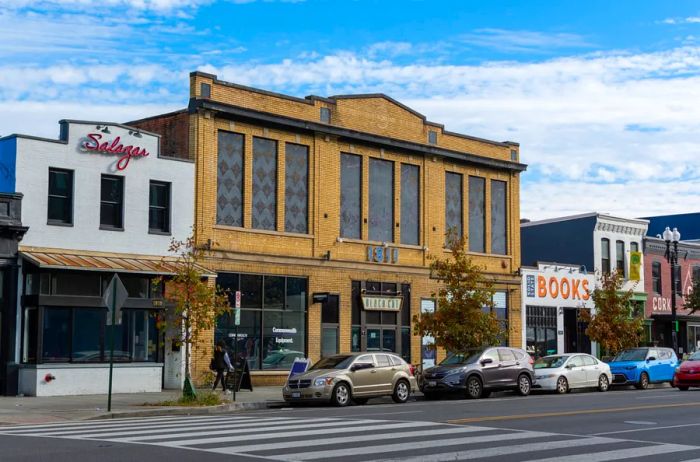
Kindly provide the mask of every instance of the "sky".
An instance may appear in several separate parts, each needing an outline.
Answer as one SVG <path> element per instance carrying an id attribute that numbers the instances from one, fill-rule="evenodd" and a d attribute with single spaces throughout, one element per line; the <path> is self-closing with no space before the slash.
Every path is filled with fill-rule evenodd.
<path id="1" fill-rule="evenodd" d="M 57 138 L 60 118 L 124 122 L 186 107 L 190 72 L 197 69 L 217 75 L 220 79 L 296 96 L 384 92 L 450 130 L 499 141 L 508 140 L 521 143 L 521 161 L 529 166 L 521 177 L 521 217 L 534 220 L 594 211 L 632 217 L 700 211 L 700 3 L 694 0 L 655 1 L 641 0 L 521 1 L 357 0 L 0 0 L 0 136 L 15 133 Z"/>

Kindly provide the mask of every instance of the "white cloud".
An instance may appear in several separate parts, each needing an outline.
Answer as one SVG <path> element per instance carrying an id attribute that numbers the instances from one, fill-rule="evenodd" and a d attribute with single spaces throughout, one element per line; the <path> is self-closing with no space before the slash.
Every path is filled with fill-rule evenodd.
<path id="1" fill-rule="evenodd" d="M 548 33 L 536 31 L 520 30 L 508 30 L 492 28 L 482 28 L 474 31 L 461 37 L 461 41 L 467 44 L 495 49 L 508 52 L 532 52 L 556 49 L 561 48 L 579 48 L 592 46 L 584 38 L 579 35 L 568 33 Z"/>
<path id="2" fill-rule="evenodd" d="M 700 23 L 700 16 L 690 16 L 692 17 L 678 18 L 667 18 L 660 22 L 666 24 L 674 25 L 683 24 L 689 24 Z"/>
<path id="3" fill-rule="evenodd" d="M 99 6 L 103 7 L 123 7 L 134 8 L 140 10 L 150 10 L 158 12 L 166 12 L 176 10 L 183 8 L 194 8 L 211 3 L 215 0 L 100 0 Z M 97 3 L 93 0 L 5 0 L 4 6 L 8 8 L 54 8 L 58 7 L 63 8 L 95 8 Z"/>

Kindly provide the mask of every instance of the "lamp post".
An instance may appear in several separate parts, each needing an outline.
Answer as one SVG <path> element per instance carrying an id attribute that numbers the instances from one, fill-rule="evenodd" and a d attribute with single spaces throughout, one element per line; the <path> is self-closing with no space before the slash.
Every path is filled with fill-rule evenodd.
<path id="1" fill-rule="evenodd" d="M 671 306 L 672 342 L 672 346 L 675 353 L 678 354 L 677 322 L 676 315 L 676 289 L 677 285 L 676 280 L 676 268 L 678 264 L 678 245 L 681 235 L 677 228 L 674 227 L 672 232 L 669 227 L 666 227 L 663 233 L 663 238 L 666 244 L 666 251 L 665 256 L 671 267 Z"/>

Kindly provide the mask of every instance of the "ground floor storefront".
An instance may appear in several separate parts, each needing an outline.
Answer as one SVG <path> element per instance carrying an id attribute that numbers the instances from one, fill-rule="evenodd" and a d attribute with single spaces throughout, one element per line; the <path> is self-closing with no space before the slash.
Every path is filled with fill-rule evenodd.
<path id="1" fill-rule="evenodd" d="M 677 316 L 678 325 L 677 336 L 678 347 L 680 355 L 690 354 L 700 350 L 700 316 L 692 316 L 684 314 Z M 654 315 L 647 321 L 648 339 L 649 346 L 659 346 L 672 348 L 672 339 L 673 325 L 670 315 Z"/>
<path id="2" fill-rule="evenodd" d="M 531 355 L 536 358 L 548 355 L 578 352 L 596 354 L 596 346 L 585 333 L 587 326 L 580 318 L 581 310 L 596 311 L 589 292 L 594 288 L 595 281 L 594 276 L 582 273 L 578 265 L 550 264 L 541 263 L 537 268 L 522 268 L 522 285 L 523 303 L 521 312 L 523 329 L 521 346 Z"/>
<path id="3" fill-rule="evenodd" d="M 437 281 L 431 278 L 429 270 L 422 268 L 302 259 L 266 257 L 263 262 L 228 254 L 212 256 L 202 263 L 217 274 L 217 284 L 231 291 L 233 306 L 235 292 L 239 291 L 241 296 L 240 322 L 237 327 L 233 313 L 222 316 L 210 336 L 198 345 L 194 354 L 194 377 L 203 383 L 211 377 L 208 366 L 213 344 L 224 340 L 229 354 L 247 362 L 255 385 L 278 384 L 284 380 L 294 359 L 298 357 L 310 358 L 311 362 L 336 353 L 360 351 L 384 351 L 397 353 L 410 363 L 420 364 L 434 353 L 423 346 L 424 340 L 413 332 L 413 317 L 435 305 L 433 295 L 437 288 Z M 494 285 L 495 311 L 507 332 L 507 344 L 520 345 L 519 278 L 515 276 L 511 279 L 499 278 Z"/>
<path id="4" fill-rule="evenodd" d="M 21 285 L 22 295 L 18 308 L 18 317 L 19 368 L 16 385 L 19 393 L 31 396 L 98 394 L 107 393 L 109 380 L 109 360 L 113 357 L 114 367 L 112 389 L 113 393 L 153 392 L 182 386 L 182 361 L 180 349 L 159 327 L 166 305 L 163 300 L 163 284 L 158 282 L 158 278 L 172 273 L 173 267 L 166 264 L 158 257 L 152 257 L 50 249 L 20 248 Z M 105 298 L 115 274 L 124 291 L 122 307 L 116 312 L 114 324 Z"/>

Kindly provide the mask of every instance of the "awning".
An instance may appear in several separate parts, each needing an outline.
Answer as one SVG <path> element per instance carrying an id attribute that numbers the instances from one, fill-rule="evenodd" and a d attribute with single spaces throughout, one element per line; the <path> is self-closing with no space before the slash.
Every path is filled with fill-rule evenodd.
<path id="1" fill-rule="evenodd" d="M 40 267 L 53 269 L 99 271 L 164 275 L 170 275 L 175 274 L 177 267 L 182 264 L 172 257 L 145 256 L 139 255 L 56 249 L 20 249 L 20 255 Z M 217 275 L 201 265 L 195 265 L 197 269 L 203 276 L 213 277 Z"/>

